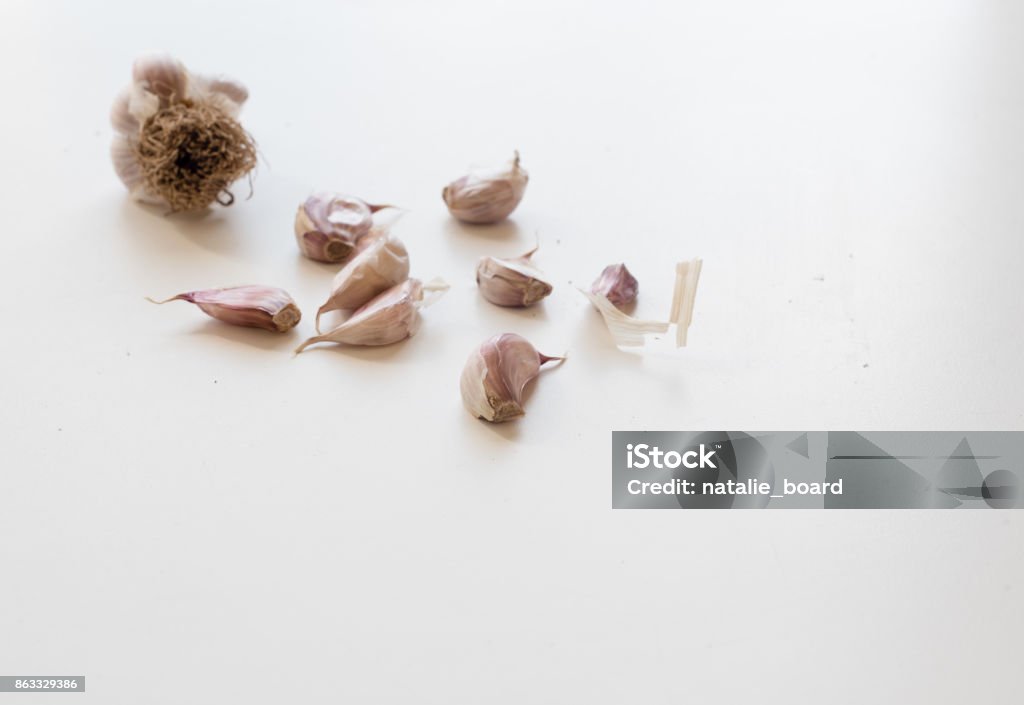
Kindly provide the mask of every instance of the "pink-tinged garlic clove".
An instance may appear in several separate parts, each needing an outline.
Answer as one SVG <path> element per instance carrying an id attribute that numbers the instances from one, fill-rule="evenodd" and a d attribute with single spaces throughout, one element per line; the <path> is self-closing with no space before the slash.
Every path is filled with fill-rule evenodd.
<path id="1" fill-rule="evenodd" d="M 388 236 L 378 239 L 354 257 L 338 272 L 333 281 L 331 294 L 318 311 L 316 321 L 317 332 L 320 332 L 319 323 L 321 316 L 329 311 L 358 309 L 376 296 L 407 279 L 409 275 L 409 258 L 405 246 L 398 238 Z"/>
<path id="2" fill-rule="evenodd" d="M 524 194 L 529 178 L 528 173 L 521 167 L 519 153 L 515 152 L 514 157 L 508 164 L 500 168 L 476 169 L 452 182 L 442 190 L 442 196 L 452 216 L 463 222 L 478 224 L 496 223 L 510 215 L 519 204 Z"/>
<path id="3" fill-rule="evenodd" d="M 493 304 L 505 307 L 525 307 L 533 305 L 549 295 L 554 289 L 541 272 L 530 264 L 530 259 L 537 248 L 518 258 L 502 259 L 488 256 L 480 259 L 476 273 L 476 281 L 479 289 L 484 298 Z"/>
<path id="4" fill-rule="evenodd" d="M 531 343 L 519 335 L 508 333 L 495 336 L 487 340 L 469 356 L 460 379 L 460 390 L 464 406 L 473 416 L 495 423 L 507 421 L 526 414 L 522 405 L 523 393 L 527 384 L 539 374 L 541 366 L 550 361 L 563 361 L 565 357 L 553 357 L 539 353 Z"/>
<path id="5" fill-rule="evenodd" d="M 309 338 L 296 349 L 296 353 L 300 353 L 309 346 L 317 343 L 328 342 L 359 346 L 381 346 L 395 343 L 414 335 L 420 324 L 420 310 L 448 290 L 448 285 L 437 279 L 423 285 L 418 279 L 408 279 L 383 292 L 355 311 L 352 315 L 329 332 Z M 425 294 L 431 294 L 430 298 L 425 298 Z"/>
<path id="6" fill-rule="evenodd" d="M 625 265 L 620 263 L 607 266 L 593 284 L 591 288 L 591 293 L 603 295 L 616 307 L 621 308 L 635 301 L 638 293 L 638 281 L 628 270 Z"/>
<path id="7" fill-rule="evenodd" d="M 319 191 L 299 206 L 295 219 L 294 230 L 300 251 L 308 258 L 321 262 L 338 263 L 348 258 L 355 250 L 360 240 L 369 235 L 373 227 L 373 214 L 387 206 L 372 205 L 352 196 Z"/>
<path id="8" fill-rule="evenodd" d="M 195 304 L 208 315 L 218 320 L 234 325 L 260 328 L 277 332 L 284 332 L 294 327 L 301 319 L 301 313 L 290 295 L 281 288 L 257 285 L 246 285 L 236 287 L 202 290 L 183 293 L 162 301 L 149 300 L 154 303 L 159 304 L 180 300 Z"/>
<path id="9" fill-rule="evenodd" d="M 159 108 L 165 108 L 172 103 L 183 101 L 189 97 L 189 75 L 183 63 L 167 55 L 157 54 L 138 58 L 133 64 L 132 71 L 132 82 L 140 85 L 148 92 L 156 96 L 160 100 Z"/>

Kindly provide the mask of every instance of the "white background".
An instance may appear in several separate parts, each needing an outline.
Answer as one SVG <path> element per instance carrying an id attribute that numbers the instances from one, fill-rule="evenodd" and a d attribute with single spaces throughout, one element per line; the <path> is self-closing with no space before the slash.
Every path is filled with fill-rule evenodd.
<path id="1" fill-rule="evenodd" d="M 0 501 L 0 673 L 88 676 L 86 695 L 0 695 L 0 702 L 176 703 L 377 703 L 962 702 L 1019 702 L 1023 513 L 989 511 L 721 512 L 611 511 L 611 429 L 1024 430 L 1020 274 L 1024 245 L 1024 6 L 1012 0 L 862 0 L 858 2 L 512 3 L 35 3 L 5 0 L 0 13 L 0 264 L 3 322 Z M 252 91 L 242 117 L 264 155 L 251 198 L 203 218 L 167 217 L 129 202 L 108 163 L 108 107 L 138 53 L 168 49 L 196 70 L 238 76 Z M 333 269 L 300 258 L 290 230 L 295 207 L 314 188 L 337 189 L 410 209 L 394 230 L 409 246 L 414 275 L 453 284 L 411 341 L 384 349 L 328 349 L 290 356 L 327 292 Z M 667 314 L 674 261 L 699 255 L 706 261 L 687 350 L 644 357 L 618 351 L 573 283 L 588 284 L 605 264 L 624 260 L 641 280 L 641 316 Z M 463 411 L 456 386 L 463 359 L 488 335 L 514 330 L 569 362 L 541 376 L 521 421 L 493 428 Z M 286 287 L 307 315 L 293 335 L 227 328 L 184 303 L 157 308 L 142 300 L 192 289 L 255 282 Z M 470 163 L 501 160 L 518 147 L 532 179 L 523 204 L 506 225 L 472 230 L 449 220 L 439 192 Z M 531 311 L 500 310 L 479 299 L 472 274 L 480 254 L 519 255 L 538 236 L 537 264 L 556 282 L 553 296 Z"/>

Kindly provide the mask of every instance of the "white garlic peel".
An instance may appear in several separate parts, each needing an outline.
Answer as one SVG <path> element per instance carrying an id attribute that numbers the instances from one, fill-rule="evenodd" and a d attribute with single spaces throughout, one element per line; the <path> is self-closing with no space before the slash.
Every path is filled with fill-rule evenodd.
<path id="1" fill-rule="evenodd" d="M 676 326 L 676 347 L 682 347 L 687 344 L 687 331 L 692 322 L 693 309 L 702 266 L 702 259 L 696 258 L 688 262 L 679 262 L 676 266 L 676 277 L 670 319 Z"/>
<path id="2" fill-rule="evenodd" d="M 181 62 L 166 55 L 154 55 L 136 59 L 132 69 L 132 83 L 116 97 L 111 110 L 111 123 L 116 133 L 111 146 L 111 158 L 116 173 L 133 198 L 139 201 L 156 205 L 168 205 L 164 198 L 146 190 L 143 174 L 135 153 L 144 123 L 162 109 L 173 103 L 188 102 L 205 104 L 215 107 L 229 117 L 236 119 L 248 97 L 248 90 L 240 83 L 230 79 L 206 76 L 190 73 Z"/>
<path id="3" fill-rule="evenodd" d="M 667 333 L 671 325 L 676 325 L 676 347 L 684 347 L 687 341 L 687 330 L 692 321 L 692 315 L 697 286 L 702 265 L 702 260 L 698 258 L 687 262 L 677 263 L 672 307 L 668 321 L 657 321 L 637 319 L 618 309 L 605 295 L 579 289 L 591 302 L 600 313 L 616 344 L 625 347 L 640 347 L 647 343 L 646 335 Z"/>
<path id="4" fill-rule="evenodd" d="M 526 414 L 522 404 L 525 386 L 539 374 L 541 366 L 552 361 L 564 361 L 565 357 L 552 357 L 539 353 L 531 343 L 519 335 L 507 333 L 495 336 L 485 341 L 468 358 L 460 377 L 460 392 L 465 408 L 475 417 L 496 423 L 508 421 Z"/>
<path id="5" fill-rule="evenodd" d="M 498 222 L 512 213 L 521 201 L 529 179 L 528 173 L 521 167 L 519 154 L 516 150 L 513 159 L 500 168 L 474 169 L 467 174 L 455 180 L 443 189 L 442 196 L 452 216 L 463 222 L 478 224 L 486 224 Z"/>
<path id="6" fill-rule="evenodd" d="M 398 239 L 392 236 L 384 236 L 377 239 L 351 259 L 337 274 L 332 283 L 332 291 L 328 299 L 319 309 L 316 318 L 316 331 L 320 333 L 320 317 L 328 311 L 358 309 L 376 296 L 406 280 L 409 274 L 409 257 L 404 244 Z"/>
<path id="7" fill-rule="evenodd" d="M 476 281 L 481 294 L 490 302 L 496 305 L 507 307 L 525 307 L 533 305 L 549 295 L 554 288 L 541 272 L 530 264 L 530 258 L 536 252 L 536 248 L 516 259 L 501 259 L 487 256 L 481 258 L 476 271 Z"/>
<path id="8" fill-rule="evenodd" d="M 407 279 L 380 294 L 355 311 L 351 316 L 327 333 L 309 338 L 296 349 L 296 355 L 312 344 L 327 342 L 361 346 L 382 346 L 398 342 L 414 335 L 420 323 L 419 311 L 435 302 L 449 287 L 443 280 L 435 279 L 425 284 L 416 279 Z"/>

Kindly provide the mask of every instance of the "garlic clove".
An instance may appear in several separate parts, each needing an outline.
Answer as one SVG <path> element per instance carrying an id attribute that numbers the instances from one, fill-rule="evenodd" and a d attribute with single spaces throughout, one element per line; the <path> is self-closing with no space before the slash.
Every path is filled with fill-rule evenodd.
<path id="1" fill-rule="evenodd" d="M 550 361 L 563 361 L 565 357 L 551 357 L 539 353 L 529 341 L 519 335 L 507 333 L 494 336 L 487 340 L 469 356 L 460 379 L 460 390 L 464 406 L 473 416 L 495 423 L 507 421 L 524 415 L 523 394 L 526 385 L 539 374 L 541 366 Z"/>
<path id="2" fill-rule="evenodd" d="M 332 284 L 332 291 L 328 299 L 318 310 L 316 321 L 317 332 L 320 333 L 319 320 L 323 314 L 330 311 L 358 309 L 379 294 L 407 279 L 409 274 L 409 260 L 407 251 L 403 243 L 395 237 L 388 236 L 379 238 L 349 261 L 336 275 Z"/>
<path id="3" fill-rule="evenodd" d="M 604 295 L 615 307 L 621 308 L 635 301 L 638 293 L 638 281 L 628 270 L 625 265 L 620 263 L 607 266 L 602 272 L 591 288 L 591 293 Z"/>
<path id="4" fill-rule="evenodd" d="M 492 257 L 482 257 L 476 270 L 476 281 L 482 295 L 491 303 L 506 307 L 525 307 L 535 304 L 550 294 L 553 288 L 541 272 L 529 264 L 530 259 L 536 250 L 535 248 L 519 258 L 503 259 Z"/>
<path id="5" fill-rule="evenodd" d="M 692 315 L 696 292 L 702 266 L 702 259 L 696 258 L 688 262 L 677 263 L 672 309 L 667 321 L 640 320 L 625 313 L 615 306 L 604 293 L 580 290 L 591 302 L 600 313 L 617 346 L 638 347 L 647 345 L 646 334 L 667 333 L 671 325 L 676 325 L 676 347 L 684 347 L 687 342 L 687 331 L 692 321 Z"/>
<path id="6" fill-rule="evenodd" d="M 211 317 L 233 325 L 256 327 L 278 332 L 284 332 L 294 327 L 301 320 L 301 313 L 290 295 L 282 289 L 274 287 L 255 285 L 246 285 L 234 287 L 186 292 L 162 301 L 149 300 L 153 303 L 162 304 L 172 301 L 181 300 L 193 303 Z"/>
<path id="7" fill-rule="evenodd" d="M 476 169 L 452 182 L 443 189 L 442 196 L 452 216 L 463 222 L 481 224 L 498 222 L 513 212 L 523 197 L 529 178 L 527 172 L 521 167 L 519 154 L 517 150 L 513 158 L 504 167 L 488 169 Z"/>
<path id="8" fill-rule="evenodd" d="M 300 251 L 308 258 L 321 262 L 338 263 L 350 256 L 361 239 L 370 234 L 373 224 L 373 213 L 389 206 L 375 206 L 351 196 L 326 192 L 318 192 L 307 199 L 298 209 L 295 220 L 294 231 Z"/>
<path id="9" fill-rule="evenodd" d="M 309 346 L 321 342 L 330 342 L 361 346 L 382 346 L 398 342 L 414 335 L 420 324 L 419 310 L 432 302 L 448 289 L 448 284 L 436 279 L 424 285 L 417 279 L 407 279 L 380 294 L 355 311 L 351 316 L 329 332 L 309 338 L 296 349 L 296 355 Z M 425 293 L 434 295 L 428 299 Z"/>
<path id="10" fill-rule="evenodd" d="M 132 114 L 130 109 L 131 99 L 131 90 L 126 88 L 119 92 L 112 106 L 110 117 L 112 127 L 120 134 L 129 137 L 137 137 L 138 133 L 141 128 L 139 120 Z"/>
<path id="11" fill-rule="evenodd" d="M 183 63 L 167 55 L 158 54 L 137 58 L 132 67 L 132 82 L 139 85 L 149 93 L 156 96 L 159 100 L 159 108 L 165 108 L 172 103 L 184 100 L 189 97 L 189 75 Z"/>

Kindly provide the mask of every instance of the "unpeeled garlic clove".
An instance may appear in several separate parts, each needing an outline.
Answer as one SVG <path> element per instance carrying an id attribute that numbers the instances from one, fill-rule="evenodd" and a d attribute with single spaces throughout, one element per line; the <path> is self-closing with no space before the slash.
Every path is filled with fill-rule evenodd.
<path id="1" fill-rule="evenodd" d="M 308 198 L 298 209 L 295 220 L 294 231 L 300 251 L 308 258 L 321 262 L 338 263 L 350 256 L 355 249 L 358 241 L 370 233 L 373 226 L 373 214 L 389 206 L 372 205 L 352 196 L 327 192 L 318 192 Z"/>
<path id="2" fill-rule="evenodd" d="M 332 291 L 328 299 L 319 309 L 316 318 L 316 330 L 320 332 L 319 323 L 321 316 L 328 311 L 358 309 L 379 294 L 406 280 L 409 274 L 409 260 L 406 248 L 400 240 L 391 236 L 384 236 L 376 240 L 350 260 L 336 275 L 332 284 Z"/>
<path id="3" fill-rule="evenodd" d="M 591 293 L 605 296 L 612 304 L 619 308 L 635 301 L 638 293 L 638 281 L 628 270 L 625 265 L 620 263 L 607 266 L 602 272 L 591 288 Z"/>
<path id="4" fill-rule="evenodd" d="M 553 357 L 540 354 L 528 340 L 516 334 L 504 333 L 486 340 L 467 360 L 460 379 L 460 391 L 465 408 L 474 416 L 494 423 L 503 422 L 524 415 L 525 411 L 522 405 L 523 392 L 527 384 L 539 374 L 541 366 L 550 361 L 563 361 L 565 357 Z"/>
<path id="5" fill-rule="evenodd" d="M 382 346 L 398 342 L 415 334 L 420 324 L 419 310 L 449 288 L 442 280 L 434 280 L 425 285 L 417 279 L 408 279 L 380 294 L 358 309 L 347 319 L 327 333 L 309 338 L 296 349 L 296 354 L 301 352 L 307 347 L 316 343 L 329 342 L 363 346 Z M 425 299 L 424 292 L 434 294 L 431 300 Z"/>
<path id="6" fill-rule="evenodd" d="M 517 150 L 512 160 L 501 168 L 476 169 L 452 182 L 443 189 L 442 196 L 451 214 L 460 221 L 479 224 L 494 223 L 507 217 L 517 206 L 523 197 L 529 178 L 527 172 L 521 167 L 519 154 Z"/>
<path id="7" fill-rule="evenodd" d="M 149 299 L 152 303 L 161 304 L 177 300 L 187 301 L 196 305 L 209 316 L 230 324 L 261 328 L 278 332 L 284 332 L 294 327 L 301 320 L 301 313 L 293 300 L 287 292 L 280 288 L 256 285 L 246 285 L 234 287 L 186 292 L 162 301 L 156 301 Z"/>
<path id="8" fill-rule="evenodd" d="M 487 256 L 481 258 L 476 271 L 476 280 L 482 295 L 490 302 L 500 306 L 511 307 L 524 307 L 532 305 L 543 299 L 552 292 L 553 286 L 547 281 L 542 273 L 530 264 L 530 259 L 536 250 L 535 248 L 519 258 L 501 259 Z"/>

